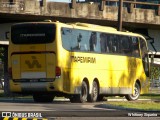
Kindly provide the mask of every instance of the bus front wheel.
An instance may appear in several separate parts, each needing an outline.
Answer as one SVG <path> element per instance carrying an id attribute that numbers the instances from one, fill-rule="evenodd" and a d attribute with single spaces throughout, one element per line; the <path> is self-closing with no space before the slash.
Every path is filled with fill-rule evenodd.
<path id="1" fill-rule="evenodd" d="M 70 97 L 70 101 L 73 103 L 77 103 L 77 102 L 79 103 L 83 103 L 87 101 L 88 91 L 88 87 L 86 82 L 84 80 L 82 83 L 81 90 L 80 94 L 76 95 L 72 95 L 74 96 Z"/>
<path id="2" fill-rule="evenodd" d="M 127 95 L 125 96 L 128 101 L 133 101 L 138 99 L 140 95 L 140 86 L 136 81 L 134 89 L 134 93 L 132 94 Z"/>

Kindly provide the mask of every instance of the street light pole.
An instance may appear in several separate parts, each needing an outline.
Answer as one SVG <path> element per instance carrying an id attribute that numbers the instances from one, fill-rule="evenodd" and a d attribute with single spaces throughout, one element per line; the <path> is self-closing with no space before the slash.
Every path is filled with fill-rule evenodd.
<path id="1" fill-rule="evenodd" d="M 123 4 L 123 0 L 119 0 L 118 14 L 118 31 L 122 31 L 122 14 Z"/>

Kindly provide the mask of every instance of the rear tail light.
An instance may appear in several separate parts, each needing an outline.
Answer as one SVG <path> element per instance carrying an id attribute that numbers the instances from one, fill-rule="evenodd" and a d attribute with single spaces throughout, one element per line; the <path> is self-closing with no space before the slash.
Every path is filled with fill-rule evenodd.
<path id="1" fill-rule="evenodd" d="M 60 67 L 56 67 L 56 77 L 60 77 L 61 75 L 61 68 Z"/>

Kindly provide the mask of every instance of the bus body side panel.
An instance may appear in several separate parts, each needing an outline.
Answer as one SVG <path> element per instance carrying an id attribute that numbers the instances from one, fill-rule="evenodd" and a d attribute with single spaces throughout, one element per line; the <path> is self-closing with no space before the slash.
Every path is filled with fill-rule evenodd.
<path id="1" fill-rule="evenodd" d="M 61 62 L 64 67 L 63 70 L 63 85 L 64 91 L 65 91 L 72 94 L 76 93 L 78 94 L 79 93 L 81 89 L 82 82 L 85 78 L 89 83 L 89 88 L 90 92 L 91 92 L 93 80 L 96 79 L 98 80 L 100 89 L 100 94 L 131 94 L 132 92 L 132 86 L 128 86 L 128 81 L 126 78 L 124 82 L 124 77 L 128 78 L 128 67 L 127 58 L 123 56 L 119 56 L 119 58 L 117 62 L 117 57 L 113 55 L 109 55 L 93 54 L 83 53 L 77 52 L 71 53 L 68 51 L 63 49 L 62 56 L 64 58 L 68 58 L 67 60 L 63 60 L 67 62 Z M 90 61 L 87 60 L 89 57 Z"/>
<path id="2" fill-rule="evenodd" d="M 100 82 L 104 80 L 106 81 L 106 84 L 100 84 L 100 93 L 103 94 L 112 94 L 110 95 L 117 94 L 115 95 L 122 94 L 127 94 L 131 93 L 131 88 L 129 88 L 128 81 L 126 78 L 128 77 L 128 66 L 127 68 L 128 64 L 128 58 L 124 56 L 110 55 L 104 55 L 106 56 L 104 61 L 101 61 L 101 63 L 105 63 L 106 67 L 107 66 L 105 71 L 104 72 L 103 68 L 101 72 L 105 74 L 104 75 L 102 79 L 100 79 Z M 108 78 L 105 77 L 108 76 Z"/>
<path id="3" fill-rule="evenodd" d="M 88 36 L 88 32 L 85 28 L 86 32 L 80 30 L 76 31 L 76 27 L 75 29 L 62 29 L 62 38 L 63 46 L 61 42 L 59 45 L 61 46 L 62 45 L 61 51 L 57 52 L 61 54 L 59 58 L 61 57 L 60 62 L 62 66 L 63 70 L 63 85 L 64 91 L 70 94 L 72 94 L 76 93 L 76 94 L 80 93 L 82 82 L 84 79 L 88 81 L 89 87 L 89 93 L 91 93 L 93 80 L 98 80 L 98 82 L 100 89 L 100 94 L 123 95 L 132 94 L 134 90 L 134 86 L 136 81 L 137 80 L 141 81 L 141 76 L 145 82 L 145 76 L 141 75 L 143 73 L 142 64 L 143 63 L 139 63 L 140 58 L 136 58 L 136 56 L 133 56 L 132 53 L 123 53 L 123 51 L 120 52 L 122 53 L 115 54 L 114 52 L 108 53 L 106 53 L 98 51 L 93 51 L 87 48 L 88 42 L 84 43 L 83 42 L 88 39 L 87 34 Z M 81 50 L 79 49 L 76 48 L 81 44 L 70 46 L 70 44 L 71 44 L 78 39 L 80 35 L 79 34 L 81 33 L 83 37 L 81 42 L 82 46 L 80 46 L 86 48 Z M 129 33 L 128 36 L 130 36 Z M 68 27 L 69 28 L 72 26 Z M 88 30 L 91 31 L 93 30 Z M 126 36 L 128 35 L 123 35 Z"/>

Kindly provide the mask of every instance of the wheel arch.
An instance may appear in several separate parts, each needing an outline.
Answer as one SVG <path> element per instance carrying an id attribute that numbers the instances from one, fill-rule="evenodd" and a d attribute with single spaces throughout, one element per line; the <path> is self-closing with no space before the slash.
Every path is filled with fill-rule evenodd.
<path id="1" fill-rule="evenodd" d="M 137 79 L 134 83 L 133 86 L 134 84 L 133 89 L 132 93 L 133 92 L 132 94 L 129 94 L 125 96 L 128 101 L 133 101 L 138 99 L 141 93 L 141 85 L 140 80 Z M 137 87 L 137 85 L 138 85 L 138 86 Z M 138 90 L 138 88 L 139 88 L 139 89 Z"/>
<path id="2" fill-rule="evenodd" d="M 83 80 L 82 83 L 83 81 L 86 82 L 88 89 L 88 94 L 90 94 L 92 90 L 92 84 L 94 80 L 97 84 L 98 86 L 98 95 L 100 92 L 100 87 L 99 80 L 96 78 L 95 77 L 91 83 L 90 83 L 87 77 L 86 76 Z"/>
<path id="3" fill-rule="evenodd" d="M 86 82 L 88 90 L 88 93 L 90 91 L 90 87 L 88 78 L 85 77 L 83 80 L 82 83 L 83 81 Z"/>

